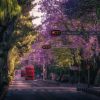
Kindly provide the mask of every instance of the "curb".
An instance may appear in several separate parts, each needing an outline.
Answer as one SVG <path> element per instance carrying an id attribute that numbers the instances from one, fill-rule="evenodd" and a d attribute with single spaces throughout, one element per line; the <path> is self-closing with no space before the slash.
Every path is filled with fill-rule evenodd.
<path id="1" fill-rule="evenodd" d="M 78 86 L 77 91 L 81 91 L 87 93 L 98 96 L 100 97 L 100 91 L 97 91 L 93 89 L 89 88 L 83 88 L 79 87 Z"/>

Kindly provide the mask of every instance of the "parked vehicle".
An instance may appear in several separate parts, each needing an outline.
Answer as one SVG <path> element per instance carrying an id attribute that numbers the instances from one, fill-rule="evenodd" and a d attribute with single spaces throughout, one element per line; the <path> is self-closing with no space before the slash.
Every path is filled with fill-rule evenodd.
<path id="1" fill-rule="evenodd" d="M 25 79 L 28 80 L 34 80 L 34 78 L 35 74 L 33 73 L 35 73 L 34 68 L 33 66 L 26 66 L 25 69 Z"/>

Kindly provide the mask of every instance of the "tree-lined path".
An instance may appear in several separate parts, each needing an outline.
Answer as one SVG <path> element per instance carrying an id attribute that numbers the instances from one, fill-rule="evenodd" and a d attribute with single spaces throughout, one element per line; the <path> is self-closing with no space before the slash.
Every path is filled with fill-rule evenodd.
<path id="1" fill-rule="evenodd" d="M 91 94 L 99 95 L 100 83 L 100 0 L 0 0 L 0 98 L 5 96 L 4 100 L 74 100 L 85 100 L 83 99 L 90 100 L 96 100 L 100 99 L 100 98 L 95 96 L 79 92 L 81 90 L 87 92 L 88 89 Z M 8 86 L 8 91 L 6 97 L 4 94 Z M 82 85 L 87 86 L 81 89 L 81 84 Z M 93 92 L 91 89 L 98 90 Z"/>

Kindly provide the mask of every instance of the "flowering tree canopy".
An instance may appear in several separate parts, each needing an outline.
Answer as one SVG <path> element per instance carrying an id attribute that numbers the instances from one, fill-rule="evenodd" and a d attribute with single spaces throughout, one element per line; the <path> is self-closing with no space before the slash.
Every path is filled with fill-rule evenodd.
<path id="1" fill-rule="evenodd" d="M 86 0 L 89 2 L 85 2 L 85 0 L 42 0 L 38 2 L 38 10 L 43 14 L 41 18 L 43 19 L 41 21 L 42 23 L 38 30 L 39 31 L 38 36 L 38 37 L 32 46 L 33 47 L 33 51 L 36 51 L 33 53 L 34 59 L 33 63 L 34 62 L 39 64 L 43 64 L 44 62 L 49 64 L 51 62 L 47 60 L 49 57 L 49 60 L 56 59 L 54 60 L 58 65 L 63 66 L 69 66 L 74 64 L 75 63 L 76 63 L 80 64 L 82 59 L 87 60 L 91 59 L 95 54 L 98 55 L 100 51 L 99 48 L 99 43 L 98 36 L 94 35 L 95 36 L 91 35 L 93 31 L 94 32 L 100 31 L 100 23 L 97 22 L 97 12 L 95 12 L 94 13 L 94 8 L 98 1 L 95 2 L 94 0 Z M 61 35 L 54 37 L 51 36 L 50 33 L 53 30 L 59 30 L 61 31 Z M 41 47 L 44 45 L 49 45 L 52 47 L 48 50 L 45 50 Z M 84 7 L 85 6 L 86 4 L 86 6 L 90 12 L 88 14 Z M 79 32 L 80 32 L 81 35 L 74 35 Z M 71 50 L 71 49 L 74 49 L 73 54 Z M 99 9 L 99 7 L 95 8 L 95 9 Z M 66 35 L 68 34 L 74 34 L 72 35 Z M 73 56 L 74 55 L 76 59 L 75 60 Z M 63 34 L 64 30 L 66 32 Z M 91 20 L 87 19 L 90 18 Z M 91 6 L 92 4 L 93 6 L 93 7 Z M 84 17 L 87 16 L 89 17 Z M 44 61 L 42 60 L 45 59 Z"/>

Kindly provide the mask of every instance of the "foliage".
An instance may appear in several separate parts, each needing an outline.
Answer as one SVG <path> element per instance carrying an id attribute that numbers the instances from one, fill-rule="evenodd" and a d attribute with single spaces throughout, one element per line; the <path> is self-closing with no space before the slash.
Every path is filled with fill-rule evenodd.
<path id="1" fill-rule="evenodd" d="M 83 16 L 87 16 L 86 15 L 91 13 L 94 12 L 95 12 L 99 20 L 100 12 L 100 8 L 99 4 L 100 6 L 100 1 L 98 0 L 69 0 L 65 2 L 61 2 L 63 3 L 61 5 L 65 13 L 70 17 L 79 17 L 79 18 Z"/>
<path id="2" fill-rule="evenodd" d="M 4 22 L 8 22 L 10 20 L 8 19 L 12 19 L 15 15 L 16 17 L 21 11 L 21 7 L 18 5 L 17 0 L 0 0 L 0 20 L 1 24 L 7 24 Z"/>
<path id="3" fill-rule="evenodd" d="M 20 5 L 25 5 L 23 4 L 27 5 L 26 4 L 31 2 L 33 0 L 17 0 Z"/>
<path id="4" fill-rule="evenodd" d="M 61 73 L 66 74 L 67 74 L 69 69 L 68 67 L 60 67 L 55 65 L 55 66 L 51 65 L 48 69 L 50 75 L 50 73 L 54 73 L 58 75 L 63 74 Z"/>
<path id="5" fill-rule="evenodd" d="M 17 19 L 15 24 L 13 33 L 11 34 L 9 40 L 7 42 L 8 46 L 9 44 L 10 49 L 8 57 L 8 65 L 9 69 L 8 72 L 9 70 L 8 76 L 9 80 L 12 80 L 14 73 L 15 68 L 19 65 L 20 61 L 20 58 L 23 56 L 25 56 L 23 55 L 31 50 L 31 46 L 33 42 L 34 42 L 37 35 L 36 35 L 37 33 L 32 24 L 32 21 L 30 16 L 29 15 L 29 11 L 25 12 L 27 11 L 23 12 L 24 7 L 22 7 L 22 12 L 21 14 Z M 27 13 L 26 15 L 24 14 Z"/>
<path id="6" fill-rule="evenodd" d="M 36 32 L 33 28 L 31 20 L 28 18 L 30 18 L 28 14 L 28 16 L 21 15 L 18 20 L 15 27 L 14 31 L 10 39 L 10 44 L 12 41 L 13 44 L 11 45 L 16 45 L 20 50 L 21 48 L 26 46 L 26 48 L 28 49 L 31 47 L 27 47 L 27 46 L 31 45 L 36 37 Z"/>
<path id="7" fill-rule="evenodd" d="M 87 42 L 85 38 L 84 40 L 84 36 L 66 36 L 64 34 L 63 38 L 62 36 L 58 38 L 61 40 L 58 44 L 58 41 L 56 39 L 59 37 L 52 38 L 49 33 L 54 29 L 58 29 L 62 31 L 71 30 L 71 31 L 76 30 L 81 30 L 83 24 L 84 29 L 88 31 L 95 30 L 96 28 L 95 27 L 99 27 L 93 24 L 88 22 L 81 22 L 81 18 L 76 19 L 72 19 L 68 17 L 69 16 L 67 12 L 67 16 L 66 15 L 63 11 L 63 7 L 61 7 L 61 4 L 63 4 L 67 5 L 68 8 L 69 6 L 69 9 L 73 7 L 77 7 L 77 5 L 76 3 L 79 3 L 81 6 L 82 2 L 81 4 L 82 1 L 78 2 L 78 0 L 76 0 L 72 2 L 72 0 L 69 0 L 65 2 L 64 0 L 61 1 L 57 0 L 48 0 L 48 3 L 47 0 L 41 0 L 40 5 L 41 5 L 40 10 L 42 12 L 44 12 L 43 21 L 43 23 L 40 34 L 41 34 L 46 38 L 41 41 L 44 43 L 44 41 L 52 43 L 51 44 L 51 48 L 55 45 L 57 47 L 59 47 L 57 52 L 55 50 L 54 54 L 56 59 L 57 57 L 57 61 L 55 60 L 58 64 L 59 61 L 59 65 L 63 66 L 68 65 L 73 65 L 73 61 L 75 64 L 75 61 L 79 64 L 81 63 L 81 59 L 85 59 L 88 58 L 90 59 L 93 55 L 93 50 L 91 49 L 92 47 L 93 42 L 95 42 L 93 39 L 91 44 L 89 41 L 92 39 L 90 38 L 94 38 L 94 39 L 97 37 L 92 37 L 92 36 L 88 38 L 88 40 Z M 62 41 L 66 42 L 65 48 L 66 47 L 70 45 L 70 48 L 77 48 L 74 52 L 73 54 L 69 49 L 68 53 L 66 49 L 65 51 L 59 49 L 60 48 L 64 45 L 60 42 L 64 42 Z M 80 49 L 82 49 L 82 55 L 80 55 Z M 98 43 L 96 43 L 96 50 L 98 47 Z M 71 43 L 66 43 L 69 41 L 71 41 Z M 41 45 L 41 43 L 37 40 L 40 44 L 38 45 Z M 67 56 L 64 55 L 64 52 L 67 55 Z M 84 30 L 82 34 L 86 33 L 84 32 Z M 69 58 L 67 58 L 68 55 Z M 73 56 L 75 56 L 75 60 L 74 57 Z M 67 9 L 66 7 L 64 8 Z M 72 6 L 70 6 L 71 4 Z M 88 18 L 90 18 L 89 16 Z M 69 33 L 71 33 L 70 31 Z M 37 54 L 36 56 L 38 56 Z M 67 4 L 68 2 L 68 5 Z M 69 4 L 70 2 L 70 5 Z M 75 3 L 75 6 L 74 4 Z M 66 33 L 67 35 L 67 32 Z M 53 59 L 53 56 L 52 57 Z"/>
<path id="8" fill-rule="evenodd" d="M 0 16 L 1 17 L 0 22 L 2 19 L 2 23 L 6 25 L 9 25 L 6 22 L 6 17 L 8 22 L 13 19 L 13 17 L 17 16 L 17 17 L 16 21 L 14 23 L 14 28 L 12 33 L 10 30 L 9 36 L 9 38 L 7 34 L 5 34 L 6 38 L 6 42 L 5 40 L 3 44 L 7 44 L 3 46 L 2 45 L 3 49 L 5 49 L 4 46 L 7 48 L 8 46 L 9 50 L 8 48 L 5 53 L 2 54 L 5 54 L 4 64 L 8 66 L 5 67 L 8 67 L 8 75 L 9 80 L 12 80 L 14 74 L 14 70 L 19 63 L 20 59 L 24 54 L 25 53 L 31 50 L 31 44 L 35 41 L 36 35 L 37 33 L 32 24 L 32 18 L 29 16 L 29 9 L 25 7 L 28 7 L 24 5 L 19 6 L 17 2 L 17 0 L 1 0 L 0 3 L 0 10 L 1 8 L 3 12 L 4 10 L 4 15 Z M 27 11 L 23 10 L 23 9 L 28 9 Z M 6 74 L 4 73 L 6 77 L 7 77 L 7 74 Z M 5 70 L 6 72 L 7 73 L 7 69 Z M 21 10 L 22 7 L 22 11 Z M 1 15 L 1 11 L 0 13 Z M 18 16 L 16 15 L 20 15 Z M 6 32 L 6 29 L 5 30 Z"/>
<path id="9" fill-rule="evenodd" d="M 18 49 L 15 45 L 9 52 L 8 57 L 8 67 L 9 65 L 8 73 L 8 77 L 9 81 L 12 80 L 14 73 L 14 71 L 16 63 L 18 63 L 19 56 L 18 55 Z"/>
<path id="10" fill-rule="evenodd" d="M 64 49 L 66 48 L 55 48 L 54 50 L 55 60 L 58 65 L 58 66 L 65 67 L 69 67 L 75 63 L 78 63 L 79 65 L 81 58 L 79 54 L 79 52 L 77 49 L 76 53 L 74 50 L 75 54 L 74 56 L 73 54 L 69 48 Z M 74 61 L 74 57 L 75 55 L 75 59 Z M 74 62 L 75 61 L 77 62 Z"/>

